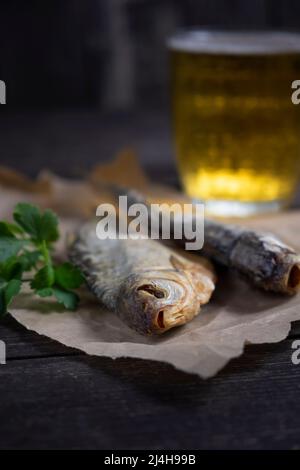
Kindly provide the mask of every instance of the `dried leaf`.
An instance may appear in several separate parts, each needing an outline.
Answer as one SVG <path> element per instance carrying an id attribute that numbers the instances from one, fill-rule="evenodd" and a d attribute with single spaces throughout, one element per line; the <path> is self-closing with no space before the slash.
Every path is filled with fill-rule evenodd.
<path id="1" fill-rule="evenodd" d="M 14 170 L 4 166 L 0 166 L 0 185 L 6 188 L 10 188 L 27 192 L 31 193 L 35 193 L 48 194 L 51 190 L 51 185 L 44 181 L 39 179 L 33 180 L 22 174 Z"/>
<path id="2" fill-rule="evenodd" d="M 89 181 L 98 189 L 106 186 L 113 185 L 124 188 L 133 188 L 139 190 L 145 190 L 149 183 L 147 178 L 138 161 L 138 158 L 133 150 L 129 149 L 125 149 L 118 153 L 114 160 L 108 163 L 102 163 L 96 166 L 89 175 Z"/>

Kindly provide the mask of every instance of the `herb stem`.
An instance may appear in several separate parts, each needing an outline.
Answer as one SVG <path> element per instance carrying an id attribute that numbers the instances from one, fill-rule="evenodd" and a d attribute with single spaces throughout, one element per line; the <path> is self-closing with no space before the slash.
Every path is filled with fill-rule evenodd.
<path id="1" fill-rule="evenodd" d="M 48 265 L 52 265 L 52 264 L 48 248 L 47 247 L 45 240 L 43 240 L 40 246 L 40 249 L 45 262 Z"/>

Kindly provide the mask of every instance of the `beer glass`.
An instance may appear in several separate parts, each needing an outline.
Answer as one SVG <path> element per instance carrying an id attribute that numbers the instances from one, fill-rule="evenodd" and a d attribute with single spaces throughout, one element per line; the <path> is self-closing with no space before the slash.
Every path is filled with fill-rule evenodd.
<path id="1" fill-rule="evenodd" d="M 273 32 L 231 32 L 187 31 L 176 35 L 168 41 L 171 57 L 171 75 L 175 141 L 179 174 L 187 194 L 205 202 L 207 213 L 224 216 L 243 216 L 277 210 L 287 205 L 293 196 L 298 179 L 300 166 L 300 107 L 292 103 L 292 82 L 300 78 L 300 34 Z"/>

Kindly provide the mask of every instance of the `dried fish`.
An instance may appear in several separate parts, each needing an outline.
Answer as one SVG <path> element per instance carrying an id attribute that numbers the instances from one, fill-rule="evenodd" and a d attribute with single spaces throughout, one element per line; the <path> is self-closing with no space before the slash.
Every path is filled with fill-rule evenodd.
<path id="1" fill-rule="evenodd" d="M 300 290 L 300 255 L 296 253 L 294 249 L 290 247 L 274 236 L 270 234 L 261 233 L 233 225 L 228 225 L 206 219 L 204 234 L 205 240 L 202 254 L 207 256 L 219 263 L 234 269 L 245 276 L 256 285 L 266 290 L 288 294 L 294 294 Z"/>
<path id="2" fill-rule="evenodd" d="M 296 294 L 300 289 L 300 255 L 292 248 L 271 234 L 257 232 L 238 226 L 205 219 L 204 232 L 204 245 L 201 254 L 220 264 L 236 271 L 244 276 L 251 282 L 259 287 L 269 291 L 278 292 L 286 294 Z M 149 203 L 143 195 L 135 191 L 126 191 L 130 204 L 138 202 L 149 205 Z M 173 241 L 179 245 L 184 245 L 186 241 L 185 237 Z M 187 198 L 182 196 L 183 203 L 190 202 Z M 173 221 L 173 234 L 174 232 L 174 219 Z M 170 206 L 174 201 L 169 201 Z"/>
<path id="3" fill-rule="evenodd" d="M 199 312 L 201 305 L 208 302 L 214 289 L 215 283 L 215 275 L 212 267 L 208 261 L 197 256 L 192 257 L 179 254 L 176 250 L 172 250 L 157 241 L 146 239 L 133 240 L 129 239 L 113 239 L 99 240 L 96 235 L 96 225 L 93 221 L 84 225 L 80 230 L 74 243 L 70 248 L 70 259 L 83 271 L 88 285 L 103 305 L 117 313 L 124 322 L 137 331 L 144 334 L 161 334 L 173 327 L 185 324 L 194 318 Z"/>

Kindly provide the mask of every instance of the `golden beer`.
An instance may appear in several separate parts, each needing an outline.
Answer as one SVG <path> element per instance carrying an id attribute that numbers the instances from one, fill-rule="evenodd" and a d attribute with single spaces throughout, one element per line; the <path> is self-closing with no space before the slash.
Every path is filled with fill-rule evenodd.
<path id="1" fill-rule="evenodd" d="M 186 192 L 191 196 L 205 201 L 207 211 L 217 215 L 245 215 L 279 209 L 288 203 L 293 196 L 298 179 L 300 166 L 300 107 L 292 103 L 292 82 L 300 78 L 300 35 L 285 33 L 230 33 L 194 31 L 175 36 L 169 43 L 171 53 L 173 102 L 176 149 L 179 172 Z"/>

